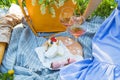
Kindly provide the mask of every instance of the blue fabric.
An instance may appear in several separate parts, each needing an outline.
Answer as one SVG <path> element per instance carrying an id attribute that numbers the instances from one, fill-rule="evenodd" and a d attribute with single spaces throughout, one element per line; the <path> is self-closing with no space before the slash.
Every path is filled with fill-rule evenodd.
<path id="1" fill-rule="evenodd" d="M 40 33 L 38 34 L 42 37 L 38 37 L 33 34 L 27 25 L 21 24 L 17 26 L 13 29 L 13 30 L 11 38 L 10 43 L 5 53 L 5 55 L 2 64 L 0 68 L 1 72 L 6 72 L 11 69 L 14 69 L 15 71 L 15 80 L 59 80 L 59 71 L 53 71 L 48 69 L 44 67 L 43 66 L 39 60 L 39 59 L 34 49 L 37 47 L 42 45 L 42 44 L 48 39 L 41 36 L 48 36 L 54 33 Z M 86 22 L 80 27 L 87 29 L 87 32 L 82 36 L 78 38 L 78 41 L 82 44 L 84 51 L 84 57 L 87 58 L 92 56 L 91 53 L 91 40 L 94 34 L 101 24 L 103 20 L 104 19 L 96 18 L 92 20 L 90 21 L 92 22 Z M 73 38 L 68 32 L 63 32 L 61 33 L 55 35 L 57 36 L 67 36 Z"/>
<path id="2" fill-rule="evenodd" d="M 93 58 L 82 60 L 84 61 L 80 61 L 67 66 L 60 71 L 60 76 L 61 80 L 120 80 L 120 44 L 119 46 L 120 42 L 120 10 L 119 10 L 116 8 L 111 14 L 103 23 L 100 28 L 95 35 L 92 41 L 92 50 Z M 120 1 L 120 0 L 118 0 L 118 4 Z M 118 7 L 120 7 L 119 5 Z"/>
<path id="3" fill-rule="evenodd" d="M 119 7 L 120 5 L 120 0 L 115 0 L 118 4 Z"/>

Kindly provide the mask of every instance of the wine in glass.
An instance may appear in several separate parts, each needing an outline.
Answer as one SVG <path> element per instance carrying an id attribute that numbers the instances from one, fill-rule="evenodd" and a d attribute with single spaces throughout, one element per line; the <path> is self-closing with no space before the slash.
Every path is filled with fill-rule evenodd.
<path id="1" fill-rule="evenodd" d="M 77 38 L 82 35 L 86 32 L 86 30 L 82 28 L 80 24 L 77 22 L 75 22 L 75 23 L 71 25 L 68 29 L 68 30 L 74 37 L 75 41 L 77 41 Z"/>
<path id="2" fill-rule="evenodd" d="M 77 40 L 77 38 L 82 35 L 86 32 L 83 28 L 80 27 L 79 21 L 76 20 L 77 16 L 75 15 L 74 14 L 74 9 L 70 7 L 67 7 L 63 8 L 60 14 L 60 22 L 67 27 L 67 31 L 74 36 L 76 42 Z M 79 14 L 79 16 L 80 16 L 80 15 Z"/>

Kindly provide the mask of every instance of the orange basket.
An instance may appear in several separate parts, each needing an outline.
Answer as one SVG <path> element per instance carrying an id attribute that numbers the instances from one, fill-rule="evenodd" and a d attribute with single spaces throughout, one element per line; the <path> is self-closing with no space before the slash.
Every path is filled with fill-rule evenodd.
<path id="1" fill-rule="evenodd" d="M 73 0 L 67 0 L 63 6 L 59 8 L 57 8 L 54 6 L 56 14 L 56 16 L 54 19 L 48 11 L 47 11 L 45 15 L 41 14 L 40 7 L 40 3 L 39 5 L 38 0 L 36 0 L 36 2 L 34 6 L 32 4 L 32 0 L 25 0 L 27 10 L 28 10 L 28 16 L 24 9 L 23 4 L 23 2 L 24 0 L 18 0 L 18 2 L 20 6 L 20 8 L 21 8 L 24 15 L 28 24 L 35 35 L 37 35 L 38 32 L 61 32 L 66 30 L 66 27 L 60 23 L 59 18 L 60 13 L 62 8 L 66 7 L 70 7 L 75 8 L 75 4 L 71 1 Z"/>

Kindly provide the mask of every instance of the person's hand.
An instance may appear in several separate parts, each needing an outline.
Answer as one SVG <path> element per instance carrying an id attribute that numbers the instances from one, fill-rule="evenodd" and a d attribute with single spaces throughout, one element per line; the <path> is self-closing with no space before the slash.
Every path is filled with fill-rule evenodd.
<path id="1" fill-rule="evenodd" d="M 82 16 L 76 17 L 78 16 L 73 16 L 71 20 L 73 22 L 74 20 L 74 23 L 81 24 L 85 22 L 85 18 Z"/>

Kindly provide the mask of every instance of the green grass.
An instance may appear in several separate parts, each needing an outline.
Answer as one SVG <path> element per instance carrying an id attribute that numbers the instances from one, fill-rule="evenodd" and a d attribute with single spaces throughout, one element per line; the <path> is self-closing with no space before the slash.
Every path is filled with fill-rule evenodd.
<path id="1" fill-rule="evenodd" d="M 91 17 L 96 16 L 100 16 L 104 18 L 108 17 L 113 10 L 115 7 L 116 9 L 117 4 L 116 4 L 115 0 L 103 0 L 96 10 L 95 10 L 91 16 Z M 78 10 L 77 8 L 78 15 L 80 11 L 82 15 L 82 13 L 83 13 L 87 5 L 89 0 L 77 0 L 78 2 L 77 6 L 78 4 Z"/>
<path id="2" fill-rule="evenodd" d="M 18 4 L 16 3 L 18 3 L 17 0 L 0 0 L 0 8 L 9 7 L 10 7 L 12 3 Z"/>
<path id="3" fill-rule="evenodd" d="M 117 5 L 114 0 L 103 0 L 101 4 L 99 6 L 93 13 L 91 16 L 91 17 L 96 16 L 100 16 L 106 18 L 104 17 L 108 17 L 113 10 Z M 78 7 L 76 10 L 77 14 L 80 14 L 79 12 L 81 12 L 81 14 L 83 13 L 87 5 L 89 0 L 75 0 L 79 3 L 77 3 Z M 5 7 L 10 7 L 11 4 L 14 3 L 18 4 L 17 0 L 0 0 L 0 7 L 4 8 Z"/>
<path id="4" fill-rule="evenodd" d="M 109 16 L 111 12 L 115 9 L 117 5 L 115 1 L 116 0 L 103 0 L 102 2 L 92 15 L 93 16 L 100 16 L 105 18 Z"/>

